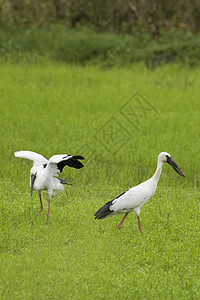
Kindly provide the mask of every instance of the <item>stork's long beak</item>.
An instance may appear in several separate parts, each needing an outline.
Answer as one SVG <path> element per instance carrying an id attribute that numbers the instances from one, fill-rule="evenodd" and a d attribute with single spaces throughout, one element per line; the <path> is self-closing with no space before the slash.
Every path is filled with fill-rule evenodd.
<path id="1" fill-rule="evenodd" d="M 31 176 L 31 188 L 30 197 L 32 197 L 33 189 L 34 184 L 36 177 L 35 173 L 34 175 L 33 173 Z"/>
<path id="2" fill-rule="evenodd" d="M 168 157 L 167 159 L 167 163 L 169 163 L 173 168 L 180 176 L 185 177 L 184 173 L 183 172 L 176 162 L 171 158 L 173 157 Z"/>

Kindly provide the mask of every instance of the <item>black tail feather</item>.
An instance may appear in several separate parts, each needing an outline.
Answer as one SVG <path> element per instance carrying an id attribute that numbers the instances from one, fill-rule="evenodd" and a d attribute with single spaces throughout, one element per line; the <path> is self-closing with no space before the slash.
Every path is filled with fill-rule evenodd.
<path id="1" fill-rule="evenodd" d="M 114 211 L 110 210 L 110 206 L 112 205 L 113 200 L 108 202 L 103 206 L 94 214 L 96 220 L 97 219 L 103 219 L 113 212 Z"/>
<path id="2" fill-rule="evenodd" d="M 62 185 L 63 184 L 72 185 L 72 184 L 66 182 L 66 180 L 59 178 L 58 179 Z"/>

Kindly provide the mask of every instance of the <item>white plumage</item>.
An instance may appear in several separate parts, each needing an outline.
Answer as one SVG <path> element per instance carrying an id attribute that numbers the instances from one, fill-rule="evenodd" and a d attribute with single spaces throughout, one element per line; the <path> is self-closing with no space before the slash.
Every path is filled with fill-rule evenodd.
<path id="1" fill-rule="evenodd" d="M 56 178 L 66 165 L 74 168 L 79 169 L 83 167 L 83 164 L 79 160 L 85 159 L 79 155 L 74 156 L 65 154 L 55 155 L 48 160 L 43 156 L 34 152 L 30 151 L 18 151 L 14 153 L 16 158 L 17 157 L 28 159 L 33 161 L 33 167 L 31 168 L 30 175 L 31 197 L 33 190 L 37 190 L 39 194 L 41 207 L 35 217 L 43 210 L 43 206 L 41 196 L 41 190 L 47 190 L 49 199 L 48 211 L 47 216 L 47 225 L 49 220 L 50 210 L 50 201 L 54 191 L 63 191 L 64 189 L 63 184 L 67 184 L 65 180 L 58 178 Z M 31 221 L 35 220 L 33 218 Z"/>
<path id="2" fill-rule="evenodd" d="M 97 211 L 94 215 L 96 219 L 102 219 L 108 216 L 116 215 L 120 214 L 125 213 L 125 214 L 118 226 L 118 231 L 121 227 L 123 222 L 129 213 L 133 211 L 136 213 L 138 220 L 138 224 L 140 232 L 142 233 L 140 222 L 140 210 L 143 205 L 153 196 L 156 190 L 162 169 L 163 163 L 167 162 L 171 165 L 178 174 L 184 177 L 184 174 L 180 168 L 172 158 L 170 154 L 166 152 L 161 152 L 158 156 L 158 161 L 156 170 L 154 174 L 151 178 L 144 182 L 138 185 L 131 188 L 123 193 L 113 200 L 108 202 Z"/>

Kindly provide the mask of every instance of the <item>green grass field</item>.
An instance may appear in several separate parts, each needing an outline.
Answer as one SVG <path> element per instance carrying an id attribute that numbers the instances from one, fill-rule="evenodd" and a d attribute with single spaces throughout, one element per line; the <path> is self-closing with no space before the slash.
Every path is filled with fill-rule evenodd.
<path id="1" fill-rule="evenodd" d="M 142 65 L 134 65 L 128 68 L 111 68 L 70 66 L 45 62 L 40 65 L 2 63 L 0 67 L 1 150 L 0 161 L 0 212 L 1 242 L 0 299 L 200 299 L 200 207 L 199 196 L 200 102 L 200 70 L 169 65 L 152 71 L 147 69 Z M 30 161 L 13 157 L 16 150 L 31 150 L 42 154 L 48 158 L 57 153 L 79 154 L 85 156 L 84 169 L 77 170 L 66 167 L 60 177 L 66 179 L 73 186 L 65 186 L 65 192 L 56 194 L 52 199 L 49 225 L 46 227 L 47 194 L 42 192 L 45 206 L 43 211 L 37 218 L 33 226 L 28 222 L 40 208 L 38 193 L 34 192 L 32 200 L 30 196 L 29 173 L 32 165 Z M 182 179 L 168 164 L 164 166 L 155 196 L 141 209 L 141 223 L 143 234 L 138 233 L 136 213 L 129 214 L 119 233 L 116 228 L 122 216 L 114 217 L 103 220 L 94 220 L 93 214 L 106 202 L 113 199 L 125 190 L 151 177 L 156 169 L 157 155 L 162 151 L 169 152 L 185 173 L 186 177 Z"/>

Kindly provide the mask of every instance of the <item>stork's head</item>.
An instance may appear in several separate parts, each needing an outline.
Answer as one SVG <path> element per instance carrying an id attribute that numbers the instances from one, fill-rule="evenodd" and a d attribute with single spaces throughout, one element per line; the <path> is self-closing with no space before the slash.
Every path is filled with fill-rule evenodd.
<path id="1" fill-rule="evenodd" d="M 158 161 L 162 162 L 163 163 L 167 162 L 167 163 L 171 165 L 176 172 L 181 176 L 185 177 L 184 173 L 183 172 L 176 162 L 173 159 L 169 153 L 165 152 L 161 152 L 158 157 Z"/>
<path id="2" fill-rule="evenodd" d="M 32 167 L 31 171 L 30 172 L 30 182 L 31 190 L 30 195 L 32 198 L 33 189 L 35 180 L 37 176 L 37 167 Z"/>

